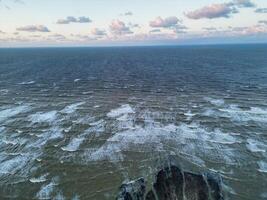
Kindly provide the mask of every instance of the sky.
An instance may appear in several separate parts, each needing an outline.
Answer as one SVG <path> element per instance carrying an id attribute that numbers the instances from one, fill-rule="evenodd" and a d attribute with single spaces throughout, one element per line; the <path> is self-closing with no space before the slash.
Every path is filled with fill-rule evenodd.
<path id="1" fill-rule="evenodd" d="M 0 47 L 23 47 L 46 46 L 107 46 L 158 45 L 214 44 L 237 43 L 267 43 L 267 0 L 133 0 L 40 0 L 0 0 Z"/>

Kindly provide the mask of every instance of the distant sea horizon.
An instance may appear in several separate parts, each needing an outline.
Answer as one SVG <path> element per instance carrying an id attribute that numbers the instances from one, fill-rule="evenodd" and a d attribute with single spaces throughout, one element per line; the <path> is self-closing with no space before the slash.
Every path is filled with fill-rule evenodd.
<path id="1" fill-rule="evenodd" d="M 237 43 L 239 42 L 213 43 L 193 43 L 185 44 L 187 43 L 181 44 L 136 44 L 134 43 L 129 45 L 125 44 L 108 45 L 102 44 L 104 45 L 78 45 L 80 44 L 74 45 L 35 45 L 29 45 L 11 46 L 7 46 L 1 47 L 0 45 L 0 49 L 10 49 L 15 48 L 13 49 L 20 48 L 106 48 L 125 47 L 130 47 L 128 48 L 135 47 L 181 47 L 208 46 L 218 46 L 245 45 L 267 45 L 267 41 L 265 42 L 243 42 Z"/>

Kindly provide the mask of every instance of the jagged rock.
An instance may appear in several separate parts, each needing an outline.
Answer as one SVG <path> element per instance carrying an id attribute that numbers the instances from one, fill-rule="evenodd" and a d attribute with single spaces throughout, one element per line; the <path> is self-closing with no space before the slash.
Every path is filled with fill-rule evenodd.
<path id="1" fill-rule="evenodd" d="M 207 173 L 203 174 L 195 174 L 191 172 L 187 172 L 182 170 L 178 167 L 172 163 L 168 163 L 168 165 L 159 171 L 156 177 L 155 183 L 153 185 L 153 189 L 148 192 L 145 197 L 145 182 L 143 178 L 137 180 L 121 186 L 119 197 L 118 200 L 223 200 L 222 189 L 222 183 L 220 175 Z"/>
<path id="2" fill-rule="evenodd" d="M 142 178 L 139 179 L 135 181 L 132 181 L 126 184 L 123 184 L 120 188 L 120 192 L 118 196 L 117 200 L 144 200 L 146 190 L 145 187 L 145 180 Z"/>

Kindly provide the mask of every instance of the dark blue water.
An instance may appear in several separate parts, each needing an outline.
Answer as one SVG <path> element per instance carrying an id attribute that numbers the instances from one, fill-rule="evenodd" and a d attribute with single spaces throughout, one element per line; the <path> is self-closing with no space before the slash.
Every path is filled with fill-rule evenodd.
<path id="1" fill-rule="evenodd" d="M 173 154 L 184 168 L 198 172 L 210 170 L 220 173 L 223 177 L 225 194 L 229 199 L 267 199 L 267 193 L 267 63 L 267 45 L 223 45 L 217 46 L 151 47 L 81 48 L 43 48 L 21 49 L 0 49 L 0 199 L 114 199 L 121 182 L 143 176 L 152 181 L 158 160 Z"/>

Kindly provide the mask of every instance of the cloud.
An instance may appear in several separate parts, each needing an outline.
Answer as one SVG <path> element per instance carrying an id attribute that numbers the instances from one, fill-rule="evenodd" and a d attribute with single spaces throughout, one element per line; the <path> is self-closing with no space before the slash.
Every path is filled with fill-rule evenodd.
<path id="1" fill-rule="evenodd" d="M 200 19 L 205 18 L 209 19 L 218 18 L 224 17 L 222 18 L 229 18 L 231 13 L 237 13 L 238 11 L 237 9 L 232 7 L 225 3 L 223 4 L 214 4 L 207 6 L 203 7 L 203 8 L 192 11 L 185 14 L 188 18 L 193 19 Z"/>
<path id="2" fill-rule="evenodd" d="M 254 11 L 257 13 L 267 13 L 267 8 L 259 8 Z"/>
<path id="3" fill-rule="evenodd" d="M 138 24 L 134 24 L 130 22 L 129 24 L 128 22 L 128 26 L 132 28 L 140 28 L 140 25 Z"/>
<path id="4" fill-rule="evenodd" d="M 4 34 L 6 33 L 0 30 L 0 34 Z"/>
<path id="5" fill-rule="evenodd" d="M 58 33 L 51 35 L 48 36 L 48 37 L 59 41 L 63 41 L 67 39 L 64 35 L 60 34 L 56 34 Z"/>
<path id="6" fill-rule="evenodd" d="M 267 28 L 263 26 L 257 25 L 253 25 L 255 26 L 241 27 L 233 27 L 231 31 L 232 31 L 232 34 L 241 36 L 244 35 L 255 35 L 266 34 L 267 32 Z"/>
<path id="7" fill-rule="evenodd" d="M 124 16 L 132 16 L 134 14 L 130 11 L 128 11 L 122 14 Z"/>
<path id="8" fill-rule="evenodd" d="M 178 24 L 179 20 L 177 17 L 173 16 L 169 17 L 168 17 L 164 19 L 160 17 L 158 17 L 154 20 L 149 23 L 150 25 L 150 27 L 157 28 L 168 28 L 176 26 Z"/>
<path id="9" fill-rule="evenodd" d="M 161 29 L 154 29 L 150 30 L 150 33 L 157 33 L 161 32 Z"/>
<path id="10" fill-rule="evenodd" d="M 209 31 L 217 31 L 217 28 L 213 27 L 205 27 L 201 29 L 204 29 L 202 30 Z"/>
<path id="11" fill-rule="evenodd" d="M 175 16 L 171 16 L 164 19 L 160 17 L 158 17 L 154 20 L 149 23 L 151 28 L 161 28 L 170 29 L 174 31 L 174 33 L 178 34 L 179 33 L 185 33 L 185 31 L 187 28 L 186 26 L 182 25 L 180 20 L 176 17 Z"/>
<path id="12" fill-rule="evenodd" d="M 133 33 L 128 26 L 125 25 L 125 23 L 119 20 L 114 20 L 111 22 L 110 29 L 113 34 L 119 35 L 130 34 L 132 34 Z"/>
<path id="13" fill-rule="evenodd" d="M 228 3 L 230 5 L 240 7 L 242 7 L 249 8 L 257 6 L 252 2 L 249 0 L 233 0 L 232 2 Z"/>
<path id="14" fill-rule="evenodd" d="M 228 18 L 232 15 L 231 14 L 239 13 L 238 8 L 250 8 L 255 7 L 255 4 L 253 3 L 249 0 L 234 0 L 228 3 L 212 4 L 201 8 L 196 10 L 185 13 L 186 16 L 191 19 L 200 19 L 207 18 L 205 19 L 224 18 Z"/>
<path id="15" fill-rule="evenodd" d="M 91 32 L 93 35 L 99 36 L 103 36 L 107 35 L 106 31 L 101 29 L 95 28 L 93 28 Z"/>
<path id="16" fill-rule="evenodd" d="M 78 23 L 91 23 L 92 21 L 90 18 L 83 16 L 77 18 L 72 16 L 69 16 L 65 19 L 59 19 L 57 22 L 57 24 L 63 24 Z"/>
<path id="17" fill-rule="evenodd" d="M 19 31 L 34 32 L 50 32 L 50 31 L 46 26 L 40 25 L 30 25 L 28 26 L 20 27 L 15 30 Z"/>
<path id="18" fill-rule="evenodd" d="M 262 24 L 267 25 L 267 20 L 260 20 L 259 23 Z"/>

